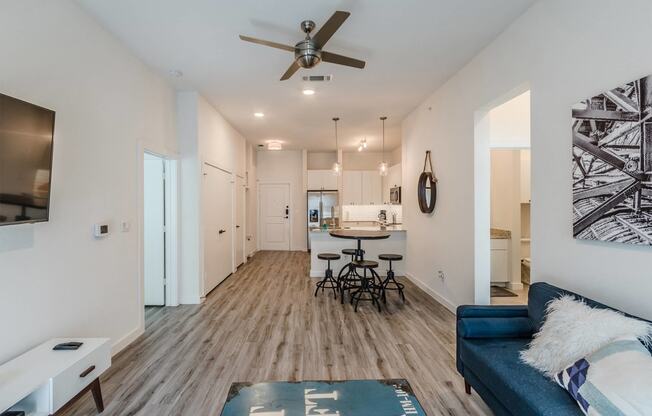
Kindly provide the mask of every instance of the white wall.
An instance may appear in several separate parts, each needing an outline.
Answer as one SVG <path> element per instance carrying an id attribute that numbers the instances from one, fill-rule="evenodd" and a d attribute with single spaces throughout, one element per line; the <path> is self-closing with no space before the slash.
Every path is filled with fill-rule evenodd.
<path id="1" fill-rule="evenodd" d="M 196 92 L 189 91 L 177 93 L 178 131 L 181 161 L 181 272 L 179 292 L 180 303 L 199 303 L 203 295 L 203 246 L 201 181 L 204 163 L 209 163 L 231 173 L 234 180 L 236 175 L 246 177 L 246 139 L 226 121 L 218 111 Z"/>
<path id="2" fill-rule="evenodd" d="M 246 147 L 246 164 L 247 174 L 246 203 L 246 227 L 245 231 L 246 247 L 245 249 L 247 257 L 253 255 L 257 249 L 257 222 L 258 224 L 257 203 L 258 198 L 257 189 L 257 168 L 256 166 L 257 160 L 255 147 L 249 142 Z"/>
<path id="3" fill-rule="evenodd" d="M 291 224 L 292 228 L 291 241 L 291 250 L 302 251 L 307 250 L 307 207 L 306 194 L 304 186 L 304 151 L 300 150 L 291 150 L 273 151 L 261 150 L 257 152 L 257 174 L 258 184 L 267 183 L 289 183 L 290 187 L 292 206 Z"/>
<path id="4" fill-rule="evenodd" d="M 404 222 L 408 228 L 407 270 L 450 306 L 474 301 L 475 250 L 474 223 L 483 219 L 475 216 L 473 201 L 482 189 L 474 190 L 474 125 L 478 110 L 484 110 L 529 88 L 531 92 L 532 191 L 532 243 L 533 281 L 547 281 L 581 293 L 632 313 L 652 319 L 652 304 L 648 299 L 652 289 L 652 252 L 650 248 L 579 241 L 572 238 L 572 205 L 570 163 L 571 145 L 571 105 L 583 97 L 587 97 L 652 72 L 652 54 L 647 53 L 652 32 L 648 19 L 652 14 L 652 3 L 647 0 L 614 1 L 609 0 L 549 0 L 538 2 L 465 67 L 415 109 L 403 123 L 403 182 L 405 195 L 414 195 L 417 178 L 421 171 L 425 149 L 433 149 L 433 160 L 439 181 L 439 200 L 433 216 L 419 213 L 415 198 L 404 198 Z M 628 24 L 617 24 L 618 37 L 613 35 L 614 22 L 624 14 Z M 591 25 L 580 24 L 576 18 L 589 12 Z M 441 282 L 435 275 L 436 268 L 443 268 L 447 277 Z M 596 62 L 595 56 L 606 57 Z"/>
<path id="5" fill-rule="evenodd" d="M 151 150 L 168 155 L 176 154 L 174 92 L 126 49 L 69 1 L 4 0 L 0 4 L 0 92 L 52 109 L 56 111 L 51 212 L 50 221 L 42 224 L 0 227 L 0 363 L 51 337 L 58 336 L 109 336 L 117 350 L 141 331 L 139 299 L 139 199 L 139 141 Z M 92 223 L 107 221 L 113 226 L 113 234 L 102 240 L 93 240 L 91 232 Z M 118 231 L 121 220 L 130 221 L 131 231 L 124 233 Z"/>
<path id="6" fill-rule="evenodd" d="M 531 135 L 530 128 L 530 92 L 526 91 L 501 105 L 491 109 L 488 114 L 489 119 L 490 137 L 490 146 L 493 148 L 529 148 Z"/>
<path id="7" fill-rule="evenodd" d="M 333 151 L 334 152 L 307 152 L 307 169 L 312 170 L 325 170 L 332 169 L 334 163 L 338 161 L 338 156 L 337 152 Z"/>

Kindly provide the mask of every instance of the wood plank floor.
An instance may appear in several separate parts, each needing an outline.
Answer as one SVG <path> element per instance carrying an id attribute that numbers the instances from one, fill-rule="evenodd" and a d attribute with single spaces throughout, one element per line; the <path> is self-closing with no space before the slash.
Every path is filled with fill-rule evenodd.
<path id="1" fill-rule="evenodd" d="M 454 315 L 406 280 L 407 303 L 403 305 L 392 292 L 387 308 L 381 313 L 365 304 L 356 314 L 349 304 L 342 306 L 330 296 L 313 297 L 314 281 L 308 277 L 309 257 L 305 252 L 260 252 L 211 293 L 202 305 L 156 308 L 147 310 L 147 328 L 145 334 L 114 358 L 112 368 L 101 378 L 106 407 L 104 416 L 147 415 L 219 415 L 230 384 L 235 381 L 314 380 L 402 378 L 410 382 L 428 415 L 483 415 L 491 413 L 475 393 L 469 396 L 464 393 L 463 382 L 454 369 Z M 68 410 L 66 416 L 88 416 L 96 414 L 89 394 Z"/>

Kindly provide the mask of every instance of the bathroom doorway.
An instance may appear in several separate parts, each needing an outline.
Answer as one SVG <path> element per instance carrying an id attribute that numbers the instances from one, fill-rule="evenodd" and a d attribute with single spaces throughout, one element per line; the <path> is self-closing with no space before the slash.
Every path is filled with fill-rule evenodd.
<path id="1" fill-rule="evenodd" d="M 484 110 L 476 120 L 476 179 L 482 177 L 482 183 L 476 182 L 479 196 L 476 202 L 476 218 L 480 218 L 476 230 L 476 282 L 476 302 L 482 304 L 526 304 L 530 280 L 530 240 L 531 181 L 530 166 L 531 155 L 530 142 L 530 90 L 521 91 Z"/>

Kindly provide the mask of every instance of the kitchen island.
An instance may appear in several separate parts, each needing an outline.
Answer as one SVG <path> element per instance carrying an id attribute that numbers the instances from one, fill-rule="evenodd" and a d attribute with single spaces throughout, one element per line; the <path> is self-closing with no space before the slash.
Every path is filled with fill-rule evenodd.
<path id="1" fill-rule="evenodd" d="M 378 260 L 378 254 L 399 254 L 404 256 L 404 260 L 393 263 L 393 267 L 397 276 L 403 276 L 406 246 L 406 230 L 400 225 L 390 225 L 386 226 L 366 226 L 344 227 L 343 229 L 366 231 L 382 231 L 390 234 L 389 238 L 381 240 L 370 240 L 362 241 L 362 248 L 365 252 L 365 259 L 379 262 L 378 275 L 386 276 L 387 262 Z M 350 256 L 342 255 L 342 250 L 348 248 L 357 249 L 357 241 L 355 240 L 337 238 L 330 235 L 332 229 L 316 229 L 310 231 L 311 255 L 310 277 L 323 277 L 328 263 L 317 258 L 318 253 L 334 253 L 342 256 L 340 260 L 331 261 L 331 267 L 336 278 L 342 267 L 350 262 Z"/>

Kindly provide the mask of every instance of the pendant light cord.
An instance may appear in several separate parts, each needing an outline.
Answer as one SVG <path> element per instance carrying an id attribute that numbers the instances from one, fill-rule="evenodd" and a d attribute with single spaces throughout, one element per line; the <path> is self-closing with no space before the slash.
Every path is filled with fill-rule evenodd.
<path id="1" fill-rule="evenodd" d="M 334 117 L 332 120 L 334 121 L 335 125 L 335 131 L 336 149 L 336 153 L 338 150 L 338 133 L 337 124 L 339 120 L 339 118 L 338 117 Z"/>
<path id="2" fill-rule="evenodd" d="M 385 157 L 384 159 L 385 153 L 384 154 L 385 136 L 385 120 L 388 118 L 385 116 L 380 117 L 380 119 L 382 122 L 382 132 L 383 136 L 382 141 L 382 160 L 383 164 L 385 161 Z"/>

